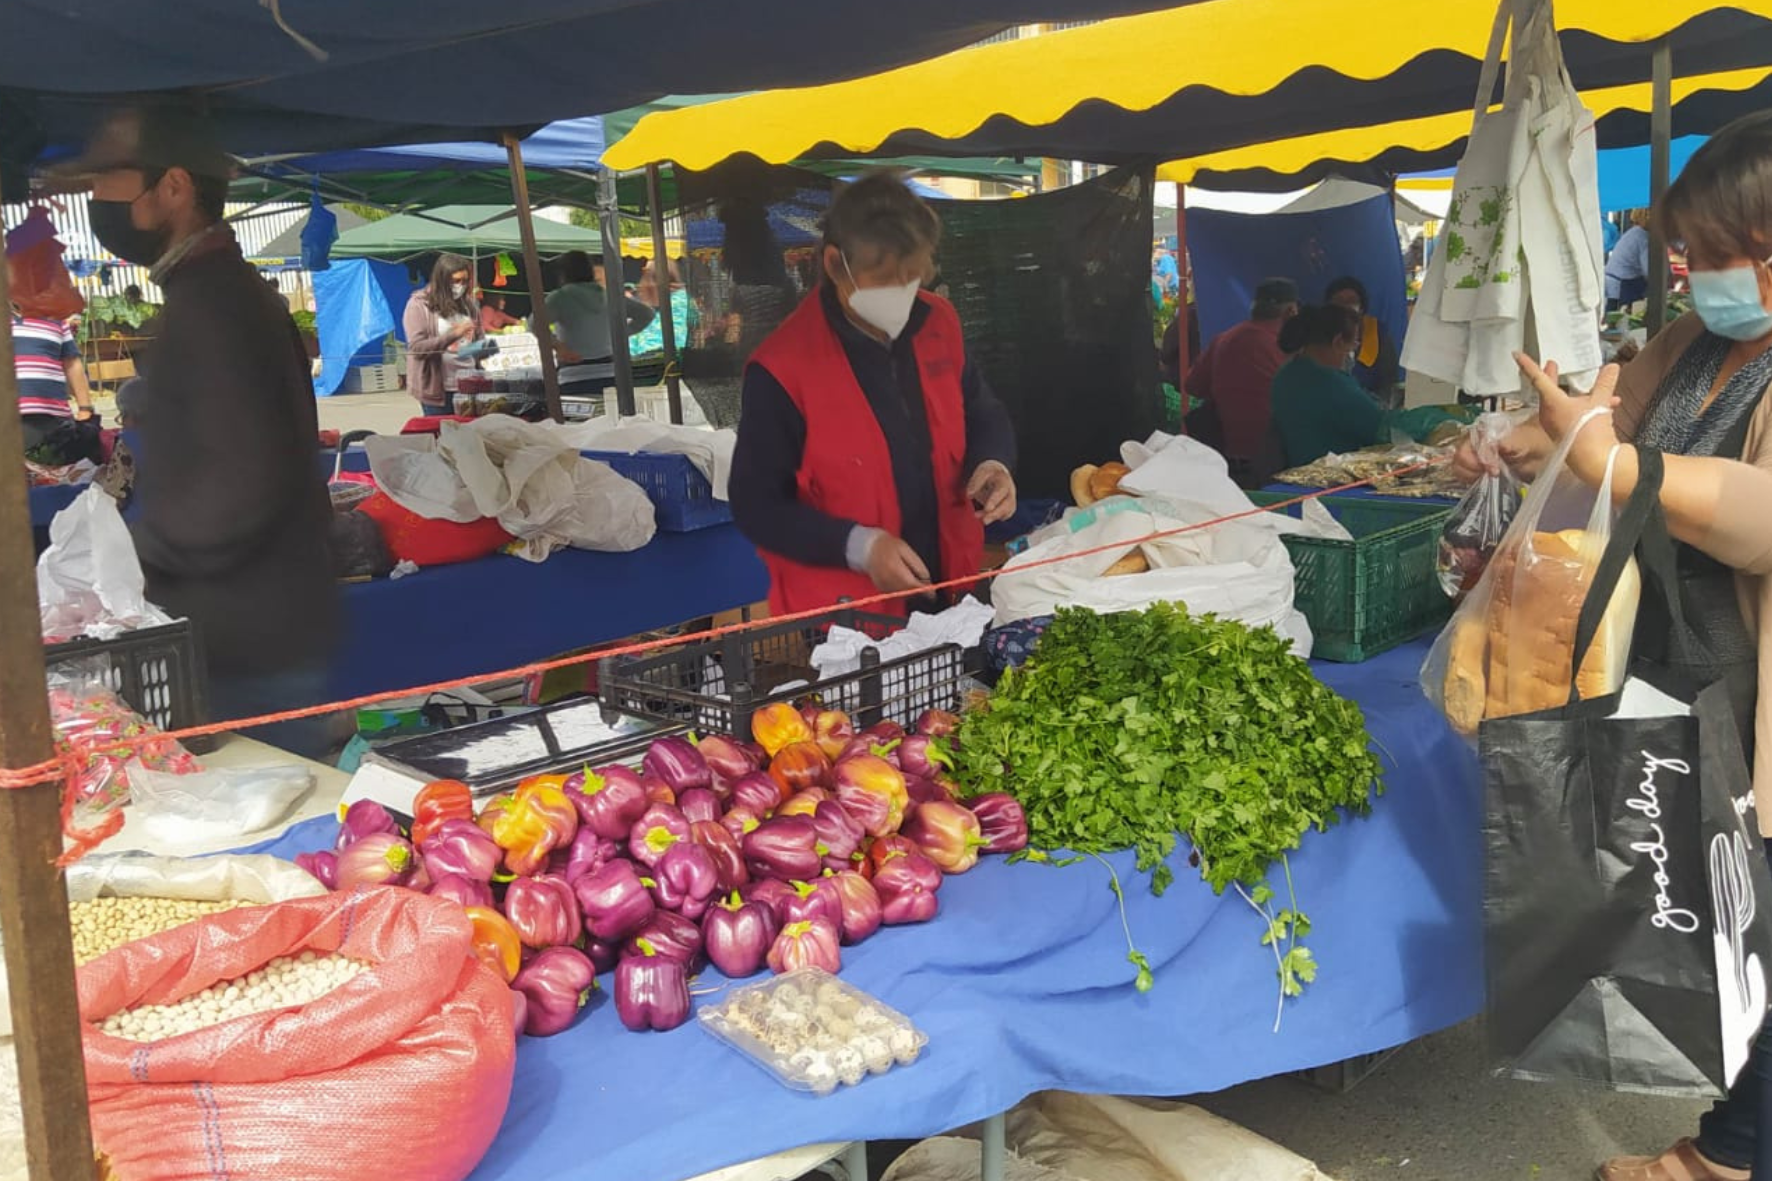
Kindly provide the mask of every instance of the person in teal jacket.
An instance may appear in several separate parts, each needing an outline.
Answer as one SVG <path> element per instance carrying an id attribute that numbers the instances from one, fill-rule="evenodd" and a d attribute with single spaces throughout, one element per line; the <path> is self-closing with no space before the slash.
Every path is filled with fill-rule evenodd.
<path id="1" fill-rule="evenodd" d="M 1272 417 L 1289 467 L 1304 465 L 1330 453 L 1346 453 L 1389 440 L 1391 418 L 1349 372 L 1360 343 L 1361 317 L 1353 309 L 1337 304 L 1304 307 L 1281 331 L 1280 348 L 1291 356 L 1274 377 L 1271 392 Z"/>

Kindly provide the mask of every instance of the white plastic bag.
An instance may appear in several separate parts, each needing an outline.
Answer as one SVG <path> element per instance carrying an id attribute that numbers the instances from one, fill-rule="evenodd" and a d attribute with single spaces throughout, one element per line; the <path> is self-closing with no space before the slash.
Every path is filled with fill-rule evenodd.
<path id="1" fill-rule="evenodd" d="M 166 624 L 172 619 L 145 599 L 145 579 L 131 537 L 114 500 L 100 488 L 90 488 L 54 517 L 50 526 L 51 544 L 38 559 L 37 580 L 42 630 L 46 642 L 86 636 L 105 640 L 135 629 Z"/>
<path id="2" fill-rule="evenodd" d="M 268 829 L 289 815 L 314 786 L 313 773 L 299 765 L 210 769 L 188 774 L 168 774 L 137 765 L 130 771 L 131 818 L 137 826 L 137 835 L 154 846 L 172 849 L 208 848 L 218 840 Z"/>
<path id="3" fill-rule="evenodd" d="M 1190 522 L 1130 509 L 1103 516 L 1078 532 L 1050 538 L 1013 558 L 994 582 L 992 595 L 997 625 L 1054 613 L 1059 606 L 1078 606 L 1104 613 L 1139 609 L 1159 601 L 1183 602 L 1193 614 L 1213 613 L 1254 627 L 1273 626 L 1292 641 L 1295 653 L 1308 657 L 1313 639 L 1307 621 L 1294 607 L 1294 568 L 1279 537 L 1260 516 L 1141 542 L 1152 534 L 1180 529 Z M 1148 572 L 1106 576 L 1105 571 L 1135 549 L 1144 555 Z M 1063 561 L 1050 561 L 1070 554 L 1080 555 Z"/>
<path id="4" fill-rule="evenodd" d="M 1640 579 L 1634 559 L 1627 563 L 1580 673 L 1571 679 L 1576 626 L 1591 580 L 1605 552 L 1616 516 L 1611 494 L 1612 464 L 1596 488 L 1584 484 L 1567 466 L 1568 450 L 1583 426 L 1606 410 L 1590 410 L 1564 438 L 1538 478 L 1474 589 L 1465 597 L 1425 660 L 1421 673 L 1422 689 L 1461 734 L 1474 739 L 1481 720 L 1536 712 L 1564 705 L 1573 682 L 1582 698 L 1603 697 L 1623 685 L 1640 593 Z"/>

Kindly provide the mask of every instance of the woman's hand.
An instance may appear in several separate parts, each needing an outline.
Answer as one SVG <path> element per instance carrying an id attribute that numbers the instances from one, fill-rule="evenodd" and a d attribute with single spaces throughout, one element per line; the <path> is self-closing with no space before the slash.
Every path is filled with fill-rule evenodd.
<path id="1" fill-rule="evenodd" d="M 1539 424 L 1553 445 L 1559 445 L 1570 432 L 1575 431 L 1585 415 L 1596 408 L 1607 412 L 1588 421 L 1569 450 L 1567 464 L 1586 484 L 1597 484 L 1602 477 L 1612 448 L 1619 442 L 1611 414 L 1621 402 L 1614 394 L 1620 371 L 1619 365 L 1609 364 L 1601 369 L 1588 396 L 1572 396 L 1557 384 L 1558 369 L 1554 361 L 1541 366 L 1523 353 L 1516 353 L 1515 358 L 1522 372 L 1532 383 L 1539 397 Z"/>

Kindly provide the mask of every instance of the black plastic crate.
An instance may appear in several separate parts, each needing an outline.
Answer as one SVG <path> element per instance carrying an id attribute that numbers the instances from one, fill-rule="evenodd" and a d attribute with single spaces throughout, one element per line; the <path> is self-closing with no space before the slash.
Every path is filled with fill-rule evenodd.
<path id="1" fill-rule="evenodd" d="M 199 638 L 188 620 L 179 620 L 164 626 L 140 629 L 109 640 L 79 639 L 46 646 L 44 656 L 47 669 L 74 662 L 104 668 L 107 685 L 137 713 L 165 732 L 208 723 L 207 684 Z M 215 748 L 214 736 L 184 740 L 182 745 L 199 755 Z"/>
<path id="2" fill-rule="evenodd" d="M 605 658 L 599 665 L 598 693 L 605 710 L 681 724 L 701 733 L 726 733 L 749 739 L 752 714 L 763 705 L 812 697 L 851 714 L 858 729 L 886 719 L 908 726 L 928 708 L 958 709 L 967 680 L 978 664 L 977 655 L 952 644 L 882 662 L 871 648 L 863 652 L 860 670 L 820 679 L 809 657 L 830 626 L 841 626 L 881 639 L 904 626 L 903 619 L 838 607 L 818 619 L 789 622 L 679 646 L 654 654 Z"/>

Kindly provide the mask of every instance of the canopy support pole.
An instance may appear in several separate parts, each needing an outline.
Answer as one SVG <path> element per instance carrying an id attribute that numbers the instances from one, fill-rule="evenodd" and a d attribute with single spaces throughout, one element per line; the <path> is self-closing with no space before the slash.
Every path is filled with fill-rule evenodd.
<path id="1" fill-rule="evenodd" d="M 537 340 L 542 371 L 546 408 L 551 419 L 556 422 L 564 421 L 552 330 L 545 303 L 545 291 L 519 137 L 507 131 L 503 136 L 508 158 L 515 207 L 523 250 L 527 286 L 530 292 L 532 309 L 532 330 Z"/>
<path id="2" fill-rule="evenodd" d="M 1669 186 L 1671 166 L 1671 93 L 1672 71 L 1671 43 L 1664 39 L 1655 45 L 1652 56 L 1652 86 L 1650 190 L 1652 208 L 1659 208 Z M 1648 336 L 1652 338 L 1665 326 L 1670 273 L 1667 244 L 1660 228 L 1660 219 L 1653 219 L 1650 228 L 1650 242 L 1646 324 Z"/>
<path id="3" fill-rule="evenodd" d="M 656 163 L 647 164 L 646 185 L 654 254 L 653 262 L 657 289 L 660 293 L 658 311 L 660 322 L 670 423 L 680 426 L 684 420 L 675 336 L 674 311 L 672 300 L 671 265 L 668 253 L 661 196 L 660 168 Z"/>
<path id="4" fill-rule="evenodd" d="M 629 343 L 617 186 L 615 172 L 605 168 L 600 170 L 599 201 L 605 275 L 605 290 L 618 414 L 623 418 L 637 413 Z"/>
<path id="5" fill-rule="evenodd" d="M 1179 374 L 1184 383 L 1191 364 L 1189 323 L 1187 319 L 1191 286 L 1191 267 L 1188 260 L 1188 248 L 1185 185 L 1177 183 L 1176 232 L 1177 239 L 1176 258 L 1179 276 L 1177 315 L 1181 318 L 1182 326 L 1179 334 Z"/>
<path id="6" fill-rule="evenodd" d="M 53 864 L 63 851 L 60 819 L 61 779 L 56 775 L 47 781 L 18 789 L 0 789 L 0 925 L 4 941 L 28 1173 L 32 1181 L 49 1181 L 94 1175 L 82 1041 L 68 910 L 62 874 Z M 15 476 L 0 482 L 0 767 L 29 767 L 54 756 L 36 592 L 34 555 L 26 484 Z M 18 398 L 10 317 L 0 328 L 0 407 L 11 408 Z M 23 452 L 21 421 L 16 413 L 0 413 L 0 457 Z M 9 299 L 7 270 L 0 266 L 0 303 Z"/>

